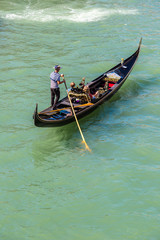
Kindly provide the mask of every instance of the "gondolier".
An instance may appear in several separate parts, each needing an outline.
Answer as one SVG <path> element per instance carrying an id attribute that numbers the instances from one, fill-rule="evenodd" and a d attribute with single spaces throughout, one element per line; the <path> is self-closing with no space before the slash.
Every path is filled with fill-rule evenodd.
<path id="1" fill-rule="evenodd" d="M 59 72 L 61 68 L 59 65 L 55 65 L 55 71 L 54 71 L 50 74 L 51 86 L 50 84 L 51 94 L 51 105 L 54 110 L 56 107 L 56 105 L 60 97 L 59 83 L 60 84 L 64 83 L 65 80 L 61 81 L 60 82 L 60 77 L 64 77 L 64 74 L 59 74 Z M 56 100 L 55 98 L 56 95 Z"/>

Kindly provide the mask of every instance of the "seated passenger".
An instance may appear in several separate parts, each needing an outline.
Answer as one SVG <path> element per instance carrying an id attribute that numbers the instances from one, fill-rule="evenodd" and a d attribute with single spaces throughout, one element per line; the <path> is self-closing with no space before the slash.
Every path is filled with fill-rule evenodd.
<path id="1" fill-rule="evenodd" d="M 105 81 L 104 90 L 107 91 L 109 87 L 108 81 Z"/>
<path id="2" fill-rule="evenodd" d="M 102 82 L 102 86 L 100 86 L 104 89 L 103 90 L 107 91 L 108 89 L 108 82 L 109 81 L 105 80 Z"/>
<path id="3" fill-rule="evenodd" d="M 70 85 L 71 89 L 70 87 L 70 91 L 74 91 L 75 87 L 75 83 L 73 82 L 71 82 Z"/>
<path id="4" fill-rule="evenodd" d="M 82 93 L 82 89 L 77 86 L 78 87 L 76 87 L 74 82 L 71 82 L 70 85 L 71 88 L 67 90 L 75 93 Z"/>
<path id="5" fill-rule="evenodd" d="M 85 77 L 83 77 L 81 83 L 78 85 L 82 88 L 80 89 L 83 89 L 85 85 Z"/>
<path id="6" fill-rule="evenodd" d="M 88 86 L 84 86 L 83 90 L 89 97 L 91 102 L 92 98 L 93 100 L 98 98 L 99 97 L 99 93 L 98 90 L 95 94 L 91 94 L 90 89 Z"/>

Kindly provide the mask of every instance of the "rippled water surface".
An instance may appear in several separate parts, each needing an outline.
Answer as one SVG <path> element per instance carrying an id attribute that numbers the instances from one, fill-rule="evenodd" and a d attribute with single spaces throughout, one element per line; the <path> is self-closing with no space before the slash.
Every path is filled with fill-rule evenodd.
<path id="1" fill-rule="evenodd" d="M 26 1 L 14 0 L 0 0 L 0 74 L 1 117 L 0 125 L 0 239 L 5 240 L 112 240 L 159 240 L 160 236 L 160 132 L 160 66 L 160 19 L 159 15 L 160 1 L 142 0 L 132 0 L 125 1 L 117 0 L 109 1 L 100 0 L 78 1 L 30 0 Z M 136 50 L 141 37 L 143 37 L 141 52 L 138 60 L 131 74 L 120 90 L 110 101 L 103 104 L 94 112 L 80 121 L 81 128 L 87 143 L 92 150 L 91 154 L 86 151 L 81 141 L 81 136 L 75 123 L 59 128 L 38 128 L 34 126 L 32 116 L 37 102 L 40 110 L 50 106 L 50 83 L 49 76 L 55 64 L 61 64 L 68 84 L 72 81 L 79 83 L 82 77 L 86 76 L 86 82 L 90 81 L 118 63 L 122 57 L 127 58 Z M 65 87 L 61 85 L 61 97 L 65 96 Z"/>

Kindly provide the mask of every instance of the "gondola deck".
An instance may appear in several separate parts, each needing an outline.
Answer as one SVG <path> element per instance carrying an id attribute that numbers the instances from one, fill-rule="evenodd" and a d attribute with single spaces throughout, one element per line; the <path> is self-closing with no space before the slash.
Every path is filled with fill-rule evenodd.
<path id="1" fill-rule="evenodd" d="M 137 51 L 128 58 L 124 60 L 123 64 L 121 63 L 120 63 L 89 83 L 87 85 L 92 93 L 99 89 L 104 87 L 103 86 L 106 78 L 107 77 L 108 81 L 108 88 L 104 90 L 103 91 L 103 92 L 96 101 L 94 101 L 82 104 L 77 103 L 73 103 L 74 108 L 77 118 L 79 119 L 87 115 L 91 112 L 93 111 L 101 104 L 105 101 L 109 100 L 120 88 L 123 84 L 129 75 L 132 70 L 135 63 L 139 55 L 141 43 L 142 39 L 141 38 Z M 36 104 L 36 108 L 33 116 L 34 118 L 34 124 L 39 127 L 51 127 L 62 126 L 69 123 L 73 122 L 75 120 L 71 110 L 70 102 L 69 101 L 68 96 L 67 96 L 61 100 L 57 103 L 56 108 L 59 110 L 53 111 L 51 106 L 38 113 L 38 104 Z M 107 76 L 115 74 L 120 77 L 119 78 L 116 82 L 112 79 Z"/>

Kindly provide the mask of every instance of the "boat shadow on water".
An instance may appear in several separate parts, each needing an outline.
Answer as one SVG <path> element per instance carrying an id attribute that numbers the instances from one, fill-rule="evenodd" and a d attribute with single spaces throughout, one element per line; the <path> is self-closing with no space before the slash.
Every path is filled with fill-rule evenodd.
<path id="1" fill-rule="evenodd" d="M 41 163 L 42 164 L 48 162 L 52 162 L 56 161 L 57 163 L 60 159 L 60 162 L 63 158 L 65 163 L 67 159 L 68 160 L 73 158 L 72 157 L 76 155 L 77 152 L 81 154 L 82 156 L 84 153 L 84 147 L 81 141 L 81 139 L 77 126 L 75 122 L 69 124 L 64 127 L 51 128 L 47 128 L 43 129 L 40 131 L 43 136 L 43 138 L 39 137 L 39 133 L 32 145 L 32 155 L 34 159 L 35 163 L 39 164 Z"/>

